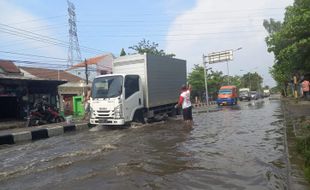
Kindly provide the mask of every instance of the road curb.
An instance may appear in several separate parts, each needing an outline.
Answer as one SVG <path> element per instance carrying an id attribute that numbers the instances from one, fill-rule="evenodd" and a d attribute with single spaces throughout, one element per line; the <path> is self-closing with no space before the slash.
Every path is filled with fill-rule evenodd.
<path id="1" fill-rule="evenodd" d="M 216 112 L 221 110 L 219 109 L 208 109 L 210 110 L 204 109 L 206 110 L 193 110 L 193 114 L 203 113 L 212 112 Z"/>
<path id="2" fill-rule="evenodd" d="M 193 104 L 194 109 L 195 108 L 203 107 L 207 107 L 209 106 L 205 103 L 196 103 L 198 104 Z M 208 102 L 210 107 L 210 105 L 214 105 L 218 103 L 215 101 L 210 101 Z"/>
<path id="3" fill-rule="evenodd" d="M 58 136 L 68 132 L 79 131 L 84 130 L 89 128 L 87 124 L 83 123 L 84 124 L 71 124 L 59 125 L 42 128 L 35 128 L 31 130 L 27 130 L 19 132 L 9 132 L 5 134 L 0 135 L 0 145 L 11 144 L 15 144 L 19 142 L 32 141 L 49 138 L 54 136 Z"/>
<path id="4" fill-rule="evenodd" d="M 13 144 L 19 142 L 30 140 L 32 139 L 31 132 L 32 131 L 25 131 L 21 132 L 13 133 L 12 134 L 14 138 Z M 1 135 L 0 137 L 1 139 Z"/>
<path id="5" fill-rule="evenodd" d="M 14 138 L 12 134 L 6 134 L 8 135 L 4 135 L 0 136 L 0 144 L 14 144 Z"/>

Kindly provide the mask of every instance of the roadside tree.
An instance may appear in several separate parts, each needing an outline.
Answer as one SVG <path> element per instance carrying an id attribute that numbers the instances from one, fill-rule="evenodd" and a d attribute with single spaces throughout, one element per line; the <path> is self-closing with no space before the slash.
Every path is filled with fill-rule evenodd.
<path id="1" fill-rule="evenodd" d="M 204 71 L 204 67 L 197 65 L 195 65 L 191 73 L 189 73 L 188 77 L 188 81 L 192 86 L 192 98 L 197 97 L 202 100 L 205 100 L 205 82 Z M 225 84 L 223 73 L 220 71 L 216 71 L 208 70 L 207 76 L 208 90 L 208 94 L 211 99 L 215 99 L 217 95 L 217 93 L 220 87 Z"/>
<path id="2" fill-rule="evenodd" d="M 257 73 L 255 72 L 253 73 L 249 72 L 240 77 L 240 83 L 241 81 L 240 88 L 250 88 L 251 91 L 258 91 L 262 89 L 263 78 Z"/>
<path id="3" fill-rule="evenodd" d="M 124 56 L 127 55 L 123 47 L 121 50 L 120 56 Z"/>
<path id="4" fill-rule="evenodd" d="M 296 73 L 302 75 L 310 72 L 310 58 L 309 54 L 310 50 L 310 35 L 309 31 L 310 21 L 310 0 L 295 0 L 294 4 L 286 8 L 284 20 L 282 24 L 271 19 L 269 21 L 265 20 L 263 24 L 269 34 L 266 40 L 269 52 L 273 52 L 275 57 L 275 63 L 270 72 L 281 88 L 285 96 L 287 87 L 287 86 L 291 79 L 293 74 Z"/>
<path id="5" fill-rule="evenodd" d="M 155 55 L 166 56 L 171 57 L 175 57 L 175 54 L 167 54 L 164 50 L 160 49 L 158 49 L 159 44 L 154 42 L 150 42 L 149 40 L 144 39 L 141 41 L 137 43 L 139 44 L 131 46 L 128 48 L 131 49 L 135 51 L 135 53 L 143 54 L 144 53 L 149 53 Z"/>

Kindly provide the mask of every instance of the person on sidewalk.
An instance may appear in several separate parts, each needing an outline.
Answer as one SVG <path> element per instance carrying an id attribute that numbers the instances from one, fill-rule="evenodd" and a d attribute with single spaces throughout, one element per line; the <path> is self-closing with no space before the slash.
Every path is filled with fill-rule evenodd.
<path id="1" fill-rule="evenodd" d="M 182 107 L 183 118 L 186 124 L 190 126 L 191 127 L 193 126 L 192 109 L 191 101 L 190 100 L 191 87 L 189 84 L 188 88 L 186 85 L 183 85 L 181 89 L 181 93 L 179 97 L 179 100 L 177 105 L 178 107 Z"/>
<path id="2" fill-rule="evenodd" d="M 302 85 L 303 97 L 307 100 L 309 100 L 310 99 L 309 96 L 310 96 L 309 93 L 309 86 L 310 84 L 308 80 L 304 79 L 302 83 L 300 84 Z"/>
<path id="3" fill-rule="evenodd" d="M 91 88 L 89 87 L 87 87 L 86 92 L 84 94 L 84 111 L 85 111 L 84 115 L 83 120 L 86 120 L 88 118 L 90 110 L 90 105 L 89 101 L 91 96 Z"/>

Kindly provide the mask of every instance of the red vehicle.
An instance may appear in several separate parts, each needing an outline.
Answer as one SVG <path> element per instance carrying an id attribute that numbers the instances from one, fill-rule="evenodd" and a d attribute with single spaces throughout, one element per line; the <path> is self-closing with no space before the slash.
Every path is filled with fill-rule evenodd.
<path id="1" fill-rule="evenodd" d="M 237 104 L 238 100 L 237 87 L 235 86 L 222 86 L 219 91 L 217 100 L 217 104 L 220 105 L 232 105 Z"/>

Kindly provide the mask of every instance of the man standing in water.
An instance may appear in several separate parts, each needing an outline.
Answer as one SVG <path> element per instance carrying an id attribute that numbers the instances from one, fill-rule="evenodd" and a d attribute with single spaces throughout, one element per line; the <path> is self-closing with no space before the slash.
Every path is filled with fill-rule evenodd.
<path id="1" fill-rule="evenodd" d="M 86 92 L 84 94 L 84 109 L 85 113 L 83 119 L 84 120 L 89 119 L 88 116 L 89 118 L 90 106 L 89 102 L 91 95 L 91 89 L 89 86 L 86 88 Z"/>
<path id="2" fill-rule="evenodd" d="M 192 126 L 193 121 L 192 114 L 192 107 L 190 99 L 191 85 L 188 86 L 188 87 L 185 85 L 183 85 L 181 89 L 181 93 L 179 97 L 179 100 L 177 105 L 178 107 L 182 107 L 183 118 L 186 124 L 188 124 L 191 128 Z"/>

